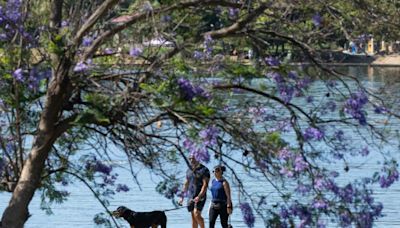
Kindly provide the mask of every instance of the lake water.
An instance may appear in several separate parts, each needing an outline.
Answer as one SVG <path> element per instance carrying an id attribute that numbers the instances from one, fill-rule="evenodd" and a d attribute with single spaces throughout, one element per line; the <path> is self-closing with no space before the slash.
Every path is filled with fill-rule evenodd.
<path id="1" fill-rule="evenodd" d="M 64 203 L 60 205 L 54 205 L 53 209 L 54 215 L 47 216 L 44 211 L 40 210 L 40 198 L 38 193 L 34 198 L 29 208 L 32 215 L 26 224 L 26 228 L 66 228 L 75 227 L 84 228 L 95 227 L 93 220 L 93 216 L 98 213 L 103 211 L 102 206 L 95 200 L 90 191 L 82 184 L 76 182 L 75 184 L 67 187 L 67 189 L 71 194 L 68 200 Z M 123 205 L 137 211 L 142 211 L 161 210 L 173 208 L 171 201 L 158 194 L 154 189 L 158 182 L 158 178 L 144 170 L 139 173 L 138 178 L 141 184 L 141 191 L 127 171 L 121 170 L 118 182 L 127 184 L 131 190 L 125 193 L 119 193 L 111 200 L 109 209 L 113 210 L 119 206 Z M 400 97 L 400 91 L 398 86 L 400 79 L 400 68 L 381 68 L 349 67 L 341 69 L 358 77 L 362 83 L 372 88 L 378 88 L 385 82 L 390 82 L 391 87 L 387 90 L 393 89 L 393 97 Z M 384 205 L 383 213 L 385 216 L 381 218 L 375 223 L 375 227 L 390 228 L 400 227 L 400 183 L 396 182 L 391 188 L 387 189 L 375 188 L 376 201 L 381 201 Z M 373 154 L 366 160 L 356 160 L 351 161 L 350 167 L 357 167 L 355 172 L 350 172 L 346 175 L 341 176 L 344 183 L 348 177 L 352 179 L 358 175 L 372 172 L 380 169 L 381 166 L 374 160 L 375 156 Z M 168 219 L 168 227 L 172 228 L 191 227 L 190 214 L 184 209 L 177 210 L 166 212 Z M 268 200 L 273 201 L 278 199 L 273 188 L 266 183 L 261 183 L 255 180 L 245 180 L 244 187 L 257 191 L 262 191 L 270 194 Z M 234 212 L 230 219 L 234 228 L 247 227 L 242 221 L 242 216 L 239 208 L 234 208 Z M 10 197 L 10 193 L 0 193 L 0 212 L 2 212 L 8 203 Z M 392 155 L 398 160 L 400 160 L 399 148 L 389 146 L 388 150 L 392 150 Z M 256 218 L 256 223 L 255 228 L 264 227 L 263 223 L 260 218 Z M 233 200 L 235 206 L 238 201 L 238 196 L 233 186 Z M 208 224 L 207 203 L 202 215 Z M 117 160 L 115 161 L 123 166 L 127 165 L 124 160 Z M 125 221 L 119 220 L 122 227 L 129 227 Z M 210 169 L 215 165 L 215 161 L 207 165 Z M 318 87 L 312 89 L 318 91 Z M 320 91 L 321 97 L 324 91 Z M 218 220 L 217 227 L 220 227 Z"/>

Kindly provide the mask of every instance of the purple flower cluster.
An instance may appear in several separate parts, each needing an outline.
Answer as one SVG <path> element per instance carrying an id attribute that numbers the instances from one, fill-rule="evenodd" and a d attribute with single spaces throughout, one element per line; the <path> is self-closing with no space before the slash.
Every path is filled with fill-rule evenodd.
<path id="1" fill-rule="evenodd" d="M 288 161 L 289 159 L 293 157 L 293 152 L 291 151 L 290 150 L 288 147 L 283 147 L 285 148 L 280 149 L 278 153 L 278 157 L 280 160 L 284 160 Z"/>
<path id="2" fill-rule="evenodd" d="M 308 128 L 307 128 L 303 134 L 304 140 L 312 140 L 310 139 L 321 140 L 324 136 L 324 132 L 318 129 L 319 128 L 310 127 Z"/>
<path id="3" fill-rule="evenodd" d="M 210 94 L 203 89 L 202 87 L 195 85 L 192 84 L 189 80 L 184 78 L 180 78 L 177 83 L 179 87 L 184 99 L 188 101 L 192 101 L 194 99 L 193 98 L 197 97 L 210 98 Z"/>
<path id="4" fill-rule="evenodd" d="M 266 57 L 265 60 L 266 64 L 270 66 L 276 67 L 280 65 L 280 63 L 279 59 L 278 59 L 274 57 Z"/>
<path id="5" fill-rule="evenodd" d="M 349 114 L 355 119 L 359 121 L 359 124 L 364 125 L 368 124 L 367 123 L 365 113 L 362 109 L 363 109 L 364 105 L 368 103 L 368 98 L 364 92 L 361 91 L 356 93 L 351 94 L 350 98 L 346 101 L 344 107 L 344 111 Z"/>
<path id="6" fill-rule="evenodd" d="M 274 80 L 276 84 L 276 86 L 280 96 L 285 103 L 289 103 L 295 95 L 296 96 L 302 96 L 303 94 L 303 90 L 307 88 L 311 82 L 311 81 L 308 77 L 300 78 L 298 76 L 296 72 L 290 71 L 285 79 L 280 73 L 276 72 L 269 72 L 266 76 Z M 268 65 L 275 66 L 279 66 L 280 62 L 276 59 L 271 57 L 270 58 L 266 58 L 266 61 Z"/>
<path id="7" fill-rule="evenodd" d="M 210 146 L 217 145 L 217 140 L 219 132 L 219 129 L 213 126 L 211 126 L 204 129 L 199 132 L 199 136 L 202 140 L 204 145 L 206 146 Z"/>
<path id="8" fill-rule="evenodd" d="M 266 110 L 264 108 L 256 107 L 252 107 L 248 109 L 249 115 L 250 113 L 253 117 L 253 121 L 257 123 L 262 121 L 264 118 L 262 117 L 266 114 Z"/>
<path id="9" fill-rule="evenodd" d="M 108 176 L 111 172 L 112 170 L 112 166 L 109 166 L 96 159 L 94 159 L 92 160 L 87 162 L 86 165 L 86 169 L 91 171 L 96 172 L 102 173 Z"/>
<path id="10" fill-rule="evenodd" d="M 93 41 L 93 38 L 91 37 L 86 36 L 83 38 L 82 45 L 82 46 L 87 47 L 91 45 Z"/>
<path id="11" fill-rule="evenodd" d="M 189 151 L 190 155 L 190 156 L 194 156 L 197 161 L 203 161 L 207 163 L 210 159 L 210 156 L 207 149 L 204 145 L 198 145 L 194 142 L 189 139 L 185 139 L 185 140 L 183 143 L 183 147 Z"/>
<path id="12" fill-rule="evenodd" d="M 254 227 L 255 219 L 254 215 L 253 214 L 252 208 L 250 207 L 249 203 L 245 202 L 244 203 L 240 203 L 240 208 L 243 215 L 243 217 L 244 221 L 249 228 Z"/>
<path id="13" fill-rule="evenodd" d="M 129 52 L 129 55 L 133 57 L 138 57 L 142 54 L 143 50 L 141 48 L 137 47 L 132 47 Z"/>
<path id="14" fill-rule="evenodd" d="M 0 25 L 3 33 L 0 34 L 1 40 L 8 40 L 12 39 L 12 38 L 16 32 L 18 32 L 24 36 L 28 36 L 24 30 L 23 25 L 21 21 L 22 16 L 21 11 L 21 7 L 22 5 L 20 0 L 8 0 L 4 8 L 0 5 Z"/>
<path id="15" fill-rule="evenodd" d="M 81 72 L 85 71 L 89 68 L 87 64 L 81 61 L 77 63 L 73 70 L 75 72 Z"/>
<path id="16" fill-rule="evenodd" d="M 193 58 L 199 60 L 203 58 L 204 56 L 202 52 L 196 50 L 195 52 L 194 50 L 193 57 Z"/>
<path id="17" fill-rule="evenodd" d="M 18 82 L 27 84 L 28 88 L 34 91 L 38 89 L 41 80 L 46 79 L 50 77 L 51 72 L 44 70 L 40 72 L 39 72 L 37 68 L 33 67 L 35 68 L 30 69 L 29 74 L 25 73 L 21 68 L 16 69 L 12 74 L 13 78 Z"/>
<path id="18" fill-rule="evenodd" d="M 117 191 L 118 192 L 122 192 L 120 191 L 124 192 L 128 192 L 130 190 L 128 186 L 124 184 L 117 184 L 116 192 Z"/>
<path id="19" fill-rule="evenodd" d="M 24 81 L 23 70 L 20 68 L 19 68 L 15 70 L 12 75 L 15 79 L 15 80 L 19 82 L 23 82 Z"/>
<path id="20" fill-rule="evenodd" d="M 230 19 L 236 19 L 238 17 L 240 10 L 241 9 L 235 8 L 229 8 L 228 11 L 228 15 Z"/>
<path id="21" fill-rule="evenodd" d="M 383 170 L 384 172 L 385 173 L 380 176 L 379 181 L 381 188 L 387 188 L 391 186 L 394 182 L 399 180 L 399 173 L 395 166 L 394 166 L 390 168 L 386 168 L 386 166 Z"/>
<path id="22" fill-rule="evenodd" d="M 368 156 L 369 152 L 369 151 L 368 147 L 365 147 L 361 149 L 360 154 L 363 156 Z"/>
<path id="23" fill-rule="evenodd" d="M 312 20 L 313 24 L 317 27 L 320 27 L 322 22 L 322 18 L 319 13 L 315 13 L 317 14 L 313 15 Z"/>
<path id="24" fill-rule="evenodd" d="M 316 209 L 321 209 L 323 210 L 328 208 L 328 202 L 327 202 L 323 199 L 315 199 L 312 204 L 312 207 Z"/>
<path id="25" fill-rule="evenodd" d="M 297 172 L 301 172 L 307 169 L 309 165 L 308 164 L 301 155 L 297 155 L 294 160 L 294 170 Z"/>
<path id="26" fill-rule="evenodd" d="M 204 57 L 208 59 L 212 57 L 213 45 L 213 40 L 211 36 L 210 35 L 206 35 L 204 38 L 203 47 L 204 45 Z"/>

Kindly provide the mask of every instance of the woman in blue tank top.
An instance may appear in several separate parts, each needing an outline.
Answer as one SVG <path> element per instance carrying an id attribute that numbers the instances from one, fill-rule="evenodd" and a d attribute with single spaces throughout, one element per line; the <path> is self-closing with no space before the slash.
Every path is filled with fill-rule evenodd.
<path id="1" fill-rule="evenodd" d="M 214 228 L 217 217 L 220 216 L 221 224 L 223 228 L 228 228 L 228 218 L 232 211 L 232 205 L 230 187 L 228 182 L 224 179 L 223 174 L 225 170 L 225 166 L 217 165 L 213 170 L 215 177 L 212 181 L 211 188 L 212 199 L 210 208 L 209 213 L 209 227 Z"/>

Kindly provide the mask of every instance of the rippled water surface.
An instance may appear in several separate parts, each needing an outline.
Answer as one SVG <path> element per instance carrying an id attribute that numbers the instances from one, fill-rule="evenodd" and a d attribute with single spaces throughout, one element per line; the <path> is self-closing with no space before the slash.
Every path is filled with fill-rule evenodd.
<path id="1" fill-rule="evenodd" d="M 40 205 L 40 199 L 39 194 L 35 196 L 30 206 L 31 217 L 26 224 L 26 228 L 66 228 L 75 227 L 84 228 L 95 227 L 93 221 L 93 216 L 98 213 L 103 211 L 102 207 L 93 197 L 91 192 L 82 184 L 76 181 L 75 185 L 70 186 L 66 189 L 72 193 L 67 202 L 60 205 L 55 205 L 53 209 L 54 214 L 49 216 L 43 211 L 39 209 Z M 157 178 L 143 170 L 138 174 L 142 189 L 141 191 L 127 171 L 121 170 L 120 173 L 119 181 L 128 185 L 132 189 L 126 193 L 119 193 L 111 200 L 109 209 L 112 210 L 121 205 L 124 205 L 136 211 L 142 211 L 161 210 L 173 208 L 172 202 L 155 192 L 155 187 L 158 182 Z M 393 96 L 387 99 L 396 99 L 400 97 L 400 89 L 398 81 L 400 81 L 400 68 L 382 68 L 350 67 L 339 69 L 343 72 L 347 72 L 358 77 L 363 84 L 373 89 L 379 89 L 385 83 L 389 82 L 391 87 L 385 88 L 393 92 Z M 381 218 L 376 222 L 375 227 L 379 227 L 386 228 L 391 227 L 396 228 L 400 227 L 400 183 L 396 182 L 391 188 L 387 189 L 375 188 L 376 201 L 380 201 L 384 204 L 384 208 L 383 212 L 385 216 Z M 341 176 L 340 182 L 345 183 L 361 174 L 370 173 L 380 169 L 381 165 L 375 161 L 373 154 L 366 159 L 351 161 L 350 167 L 354 168 L 357 171 Z M 184 209 L 177 210 L 166 212 L 168 219 L 168 227 L 172 228 L 191 227 L 190 218 L 190 214 Z M 277 195 L 269 184 L 245 179 L 244 182 L 245 187 L 250 189 L 254 192 L 258 191 L 269 194 L 268 201 L 273 202 L 278 200 Z M 234 228 L 246 227 L 242 220 L 241 214 L 239 208 L 234 208 L 234 212 L 231 218 L 231 222 Z M 10 197 L 10 193 L 0 193 L 0 212 L 2 212 L 7 204 Z M 399 147 L 387 148 L 398 161 L 400 157 Z M 325 93 L 323 89 L 319 88 L 317 83 L 312 89 L 320 93 L 320 97 Z M 260 218 L 257 218 L 255 227 L 264 227 Z M 235 189 L 233 189 L 234 205 L 238 200 Z M 116 159 L 115 161 L 122 165 L 128 165 L 124 160 Z M 207 224 L 207 212 L 208 202 L 203 212 Z M 121 221 L 122 227 L 128 227 L 127 222 Z M 211 163 L 206 165 L 210 168 L 216 164 Z M 378 117 L 375 121 L 379 123 L 380 119 Z M 398 124 L 395 128 L 400 129 Z"/>

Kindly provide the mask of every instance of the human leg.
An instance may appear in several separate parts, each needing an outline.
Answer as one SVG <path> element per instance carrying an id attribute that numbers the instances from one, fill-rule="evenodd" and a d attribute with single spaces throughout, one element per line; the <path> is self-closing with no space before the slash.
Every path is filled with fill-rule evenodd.
<path id="1" fill-rule="evenodd" d="M 220 219 L 222 228 L 228 228 L 228 220 L 229 214 L 228 214 L 226 206 L 225 206 L 221 208 L 220 211 Z"/>
<path id="2" fill-rule="evenodd" d="M 204 220 L 201 214 L 201 210 L 200 210 L 196 208 L 193 211 L 194 218 L 199 226 L 201 227 L 199 228 L 205 228 Z M 193 222 L 192 223 L 193 225 Z"/>
<path id="3" fill-rule="evenodd" d="M 219 214 L 218 210 L 216 210 L 211 207 L 209 211 L 209 228 L 213 228 L 215 227 L 215 223 L 217 218 Z"/>

